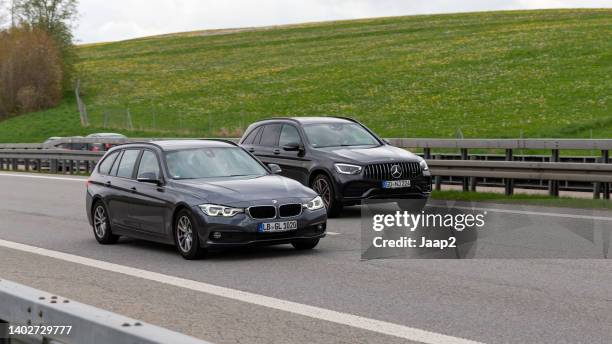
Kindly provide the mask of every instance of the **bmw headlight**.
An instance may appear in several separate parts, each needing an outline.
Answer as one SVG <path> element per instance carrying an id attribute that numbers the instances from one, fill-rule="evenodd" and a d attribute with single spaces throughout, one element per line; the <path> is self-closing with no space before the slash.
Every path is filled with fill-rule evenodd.
<path id="1" fill-rule="evenodd" d="M 343 174 L 352 174 L 350 175 L 358 174 L 361 172 L 362 168 L 361 166 L 353 165 L 349 164 L 337 163 L 334 165 L 337 172 Z"/>
<path id="2" fill-rule="evenodd" d="M 206 215 L 216 217 L 231 217 L 244 212 L 244 209 L 240 208 L 236 208 L 219 205 L 211 204 L 203 204 L 198 206 Z"/>
<path id="3" fill-rule="evenodd" d="M 324 203 L 321 197 L 320 196 L 316 196 L 316 197 L 308 202 L 303 204 L 303 207 L 309 210 L 316 210 L 320 209 L 324 207 Z"/>
<path id="4" fill-rule="evenodd" d="M 425 160 L 421 160 L 419 164 L 420 164 L 420 167 L 422 171 L 428 171 L 429 169 L 429 168 Z"/>

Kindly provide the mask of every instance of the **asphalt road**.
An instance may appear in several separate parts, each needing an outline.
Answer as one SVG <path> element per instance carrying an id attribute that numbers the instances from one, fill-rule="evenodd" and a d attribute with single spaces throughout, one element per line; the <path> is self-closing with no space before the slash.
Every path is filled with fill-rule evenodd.
<path id="1" fill-rule="evenodd" d="M 288 245 L 217 253 L 205 260 L 185 261 L 169 246 L 128 239 L 112 246 L 98 246 L 87 222 L 84 207 L 85 179 L 69 177 L 61 178 L 0 174 L 0 239 L 6 242 L 0 246 L 0 277 L 217 343 L 382 343 L 437 342 L 459 343 L 463 339 L 488 343 L 612 343 L 612 263 L 603 259 L 538 259 L 416 260 L 412 259 L 360 260 L 360 211 L 358 207 L 348 208 L 342 218 L 328 221 L 328 230 L 339 234 L 326 237 L 314 251 L 297 252 Z M 146 272 L 129 274 L 12 248 L 10 243 L 19 243 L 157 273 L 169 278 L 178 277 L 188 281 L 171 284 L 149 278 Z M 224 297 L 200 285 L 225 287 L 237 292 L 237 297 Z M 533 213 L 588 214 L 592 212 L 531 208 Z M 240 291 L 261 295 L 265 302 L 249 302 Z M 551 218 L 551 227 L 562 221 L 581 221 L 571 217 Z M 384 323 L 375 329 L 367 324 L 373 319 Z M 284 300 L 293 302 L 287 310 L 282 310 Z M 330 311 L 316 316 L 319 309 Z M 515 220 L 508 214 L 509 224 Z"/>

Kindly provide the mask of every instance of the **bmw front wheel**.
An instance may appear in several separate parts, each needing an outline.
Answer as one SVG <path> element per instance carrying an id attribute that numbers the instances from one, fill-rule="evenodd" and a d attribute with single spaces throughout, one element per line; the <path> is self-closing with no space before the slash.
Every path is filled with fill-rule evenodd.
<path id="1" fill-rule="evenodd" d="M 200 258 L 203 255 L 204 251 L 200 246 L 199 239 L 194 226 L 194 222 L 190 212 L 186 210 L 181 210 L 176 217 L 174 229 L 175 240 L 176 246 L 180 254 L 186 259 L 191 260 Z"/>

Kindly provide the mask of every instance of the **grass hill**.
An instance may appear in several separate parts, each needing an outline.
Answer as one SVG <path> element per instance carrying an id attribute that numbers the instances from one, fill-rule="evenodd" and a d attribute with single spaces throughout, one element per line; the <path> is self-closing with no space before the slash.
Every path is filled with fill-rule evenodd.
<path id="1" fill-rule="evenodd" d="M 134 136 L 182 136 L 235 135 L 251 121 L 271 116 L 327 114 L 356 117 L 385 137 L 454 137 L 459 127 L 465 137 L 612 137 L 612 10 L 542 10 L 398 17 L 310 24 L 251 30 L 192 32 L 101 44 L 79 46 L 80 61 L 77 66 L 92 126 L 81 129 L 74 97 L 69 95 L 59 108 L 24 115 L 0 122 L 0 142 L 40 141 L 54 135 L 76 135 L 99 131 L 119 131 Z M 129 110 L 131 126 L 126 115 Z"/>

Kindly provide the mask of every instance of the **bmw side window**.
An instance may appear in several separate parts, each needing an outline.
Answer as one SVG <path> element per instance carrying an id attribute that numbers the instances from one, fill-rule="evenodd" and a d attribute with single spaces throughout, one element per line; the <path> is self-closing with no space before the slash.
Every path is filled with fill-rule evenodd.
<path id="1" fill-rule="evenodd" d="M 117 174 L 118 167 L 123 155 L 124 150 L 121 150 L 113 165 L 111 169 L 110 175 L 112 176 L 116 176 Z"/>
<path id="2" fill-rule="evenodd" d="M 160 180 L 160 171 L 157 157 L 155 153 L 149 150 L 145 150 L 142 155 L 139 165 L 138 169 L 137 178 L 153 179 Z"/>
<path id="3" fill-rule="evenodd" d="M 106 175 L 110 174 L 111 169 L 116 159 L 119 154 L 119 152 L 114 152 L 109 155 L 99 164 L 98 171 L 101 174 Z"/>
<path id="4" fill-rule="evenodd" d="M 282 147 L 290 143 L 294 143 L 301 144 L 301 139 L 298 131 L 294 126 L 290 125 L 283 125 L 280 135 L 279 141 L 278 145 Z"/>
<path id="5" fill-rule="evenodd" d="M 126 178 L 132 178 L 133 173 L 136 162 L 141 151 L 131 149 L 133 150 L 125 150 L 118 167 L 117 173 L 117 177 Z"/>
<path id="6" fill-rule="evenodd" d="M 263 130 L 260 143 L 261 146 L 277 146 L 279 137 L 280 135 L 281 125 L 279 124 L 269 124 L 271 125 L 266 125 Z"/>

